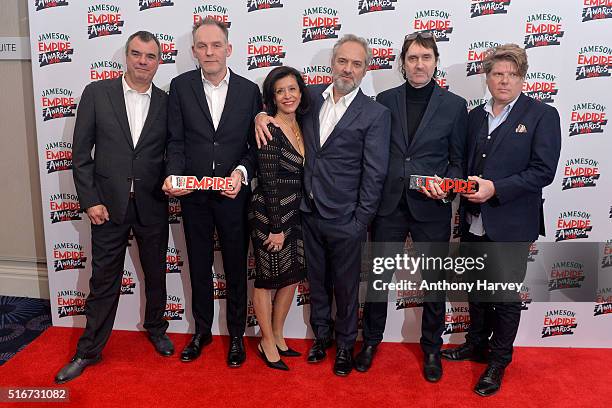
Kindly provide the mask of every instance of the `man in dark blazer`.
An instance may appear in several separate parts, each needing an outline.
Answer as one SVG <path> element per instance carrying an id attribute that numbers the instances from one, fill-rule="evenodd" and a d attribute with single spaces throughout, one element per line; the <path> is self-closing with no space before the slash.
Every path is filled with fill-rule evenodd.
<path id="1" fill-rule="evenodd" d="M 349 34 L 338 41 L 333 48 L 331 67 L 334 81 L 332 85 L 317 85 L 308 88 L 311 110 L 303 119 L 302 128 L 305 144 L 304 197 L 301 206 L 308 279 L 310 286 L 310 323 L 316 338 L 308 356 L 308 362 L 314 363 L 324 360 L 335 330 L 337 348 L 334 373 L 340 376 L 347 376 L 353 368 L 353 351 L 358 329 L 358 299 L 361 262 L 361 246 L 366 238 L 367 227 L 377 210 L 387 169 L 389 149 L 390 115 L 388 110 L 362 93 L 359 86 L 371 59 L 371 52 L 365 39 Z M 258 133 L 265 134 L 267 121 L 258 118 Z M 334 325 L 331 318 L 331 304 L 335 296 L 337 311 Z"/>
<path id="2" fill-rule="evenodd" d="M 415 33 L 406 36 L 400 56 L 402 74 L 406 80 L 404 84 L 380 93 L 376 100 L 391 110 L 392 122 L 389 168 L 384 186 L 381 204 L 373 223 L 372 238 L 378 250 L 390 252 L 382 255 L 393 256 L 404 251 L 404 243 L 409 233 L 420 255 L 424 253 L 429 256 L 445 256 L 448 249 L 446 243 L 450 240 L 451 200 L 436 186 L 433 192 L 413 190 L 409 189 L 410 175 L 435 176 L 454 178 L 464 178 L 464 155 L 467 126 L 466 100 L 438 86 L 434 79 L 439 53 L 434 37 L 429 33 Z M 368 293 L 364 310 L 363 326 L 364 345 L 356 360 L 356 370 L 366 371 L 370 368 L 378 345 L 382 341 L 387 315 L 387 291 L 376 290 L 371 286 L 374 279 L 391 280 L 394 270 L 387 270 L 384 274 L 369 280 Z M 424 374 L 427 380 L 434 382 L 439 380 L 442 374 L 440 354 L 444 324 L 445 305 L 443 293 L 428 294 L 423 306 L 421 346 L 425 355 Z M 436 280 L 435 276 L 422 276 L 430 280 Z"/>
<path id="3" fill-rule="evenodd" d="M 246 320 L 247 294 L 246 276 L 248 243 L 247 218 L 247 206 L 250 193 L 248 182 L 255 174 L 256 170 L 253 118 L 262 108 L 261 96 L 257 85 L 227 69 L 226 61 L 232 50 L 226 26 L 209 17 L 193 26 L 193 53 L 201 68 L 180 75 L 171 81 L 168 111 L 169 116 L 166 179 L 164 190 L 170 195 L 180 197 L 183 214 L 183 222 L 188 253 L 192 293 L 192 307 L 195 324 L 195 334 L 180 356 L 183 362 L 193 361 L 200 355 L 202 348 L 212 340 L 211 330 L 214 311 L 214 294 L 212 270 L 214 258 L 214 232 L 216 227 L 220 240 L 223 268 L 227 283 L 227 325 L 230 341 L 227 363 L 231 367 L 240 367 L 246 358 L 243 339 Z M 234 189 L 223 191 L 191 191 L 172 188 L 169 175 L 232 177 Z"/>
<path id="4" fill-rule="evenodd" d="M 56 383 L 65 383 L 80 375 L 86 367 L 99 361 L 102 350 L 110 336 L 119 301 L 125 254 L 130 231 L 134 232 L 145 277 L 146 304 L 144 326 L 157 351 L 166 357 L 174 353 L 173 345 L 165 333 L 169 323 L 164 318 L 166 299 L 166 256 L 168 236 L 167 200 L 161 190 L 164 179 L 164 158 L 167 130 L 167 94 L 151 83 L 160 62 L 160 44 L 154 35 L 144 30 L 130 36 L 126 44 L 126 74 L 121 78 L 94 82 L 85 87 L 80 102 L 73 136 L 73 176 L 81 207 L 86 211 L 91 223 L 92 245 L 92 273 L 85 311 L 87 321 L 85 330 L 78 342 L 76 356 L 55 376 Z"/>
<path id="5" fill-rule="evenodd" d="M 528 67 L 526 51 L 513 43 L 491 49 L 483 62 L 487 85 L 492 97 L 488 102 L 472 110 L 469 115 L 468 162 L 467 162 L 469 178 L 478 182 L 478 193 L 463 194 L 461 210 L 462 242 L 467 242 L 471 248 L 482 247 L 480 251 L 488 253 L 485 277 L 489 280 L 521 282 L 525 276 L 529 244 L 544 233 L 542 189 L 553 181 L 559 159 L 561 143 L 560 118 L 555 108 L 526 96 L 521 92 Z M 511 297 L 505 293 L 496 293 L 493 298 L 482 298 L 476 293 L 470 293 L 470 326 L 464 345 L 443 351 L 443 357 L 452 360 L 488 360 L 488 365 L 473 390 L 481 396 L 491 395 L 499 390 L 505 369 L 512 360 L 513 343 L 519 327 L 521 303 L 515 291 Z"/>

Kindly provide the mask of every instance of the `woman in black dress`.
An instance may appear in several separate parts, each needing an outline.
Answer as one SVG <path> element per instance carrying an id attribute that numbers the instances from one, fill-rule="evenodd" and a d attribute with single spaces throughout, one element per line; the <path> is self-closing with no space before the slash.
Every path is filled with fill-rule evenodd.
<path id="1" fill-rule="evenodd" d="M 285 344 L 283 326 L 294 296 L 297 283 L 305 278 L 305 261 L 299 207 L 302 195 L 302 186 L 304 145 L 298 119 L 307 109 L 308 98 L 305 94 L 305 84 L 299 72 L 293 68 L 283 66 L 271 70 L 263 83 L 263 98 L 268 114 L 275 118 L 280 127 L 269 126 L 273 139 L 257 151 L 259 168 L 258 185 L 253 194 L 249 214 L 249 219 L 256 262 L 256 276 L 253 295 L 255 313 L 263 336 L 258 347 L 261 356 L 269 367 L 284 370 L 289 369 L 279 356 L 300 356 Z M 271 289 L 277 290 L 272 301 Z"/>

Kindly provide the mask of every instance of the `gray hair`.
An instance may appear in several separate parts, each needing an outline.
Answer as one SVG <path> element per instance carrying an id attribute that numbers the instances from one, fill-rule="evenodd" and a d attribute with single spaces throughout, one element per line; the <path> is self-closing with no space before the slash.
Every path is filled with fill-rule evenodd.
<path id="1" fill-rule="evenodd" d="M 132 40 L 137 37 L 143 42 L 147 43 L 153 40 L 157 46 L 158 50 L 158 59 L 161 58 L 161 47 L 160 43 L 158 39 L 155 35 L 150 32 L 146 31 L 137 31 L 129 36 L 125 44 L 125 55 L 128 56 L 128 51 L 129 45 Z"/>
<path id="2" fill-rule="evenodd" d="M 216 26 L 222 31 L 227 43 L 229 40 L 229 32 L 226 24 L 211 17 L 207 17 L 194 23 L 192 29 L 192 36 L 194 36 L 196 32 L 200 27 L 208 25 Z"/>
<path id="3" fill-rule="evenodd" d="M 366 59 L 365 63 L 368 68 L 372 59 L 372 51 L 368 44 L 367 40 L 362 37 L 357 36 L 353 34 L 346 34 L 336 42 L 333 47 L 331 60 L 334 61 L 339 47 L 348 42 L 355 42 L 359 44 L 364 48 L 366 55 Z"/>

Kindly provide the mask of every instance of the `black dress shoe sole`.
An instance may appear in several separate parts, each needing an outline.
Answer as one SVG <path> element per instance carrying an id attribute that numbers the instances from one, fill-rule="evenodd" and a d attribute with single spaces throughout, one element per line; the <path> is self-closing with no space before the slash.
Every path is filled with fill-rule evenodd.
<path id="1" fill-rule="evenodd" d="M 350 373 L 351 371 L 346 372 L 344 371 L 340 371 L 334 370 L 334 374 L 341 377 L 347 377 Z"/>
<path id="2" fill-rule="evenodd" d="M 244 364 L 244 360 L 243 362 L 237 363 L 229 363 L 228 361 L 228 367 L 231 368 L 239 368 Z"/>
<path id="3" fill-rule="evenodd" d="M 490 393 L 485 393 L 481 392 L 476 389 L 474 389 L 474 392 L 478 395 L 484 397 L 488 397 L 494 395 L 499 391 L 501 387 L 496 390 Z"/>
<path id="4" fill-rule="evenodd" d="M 432 377 L 424 376 L 426 380 L 427 381 L 431 383 L 436 383 L 440 381 L 442 376 L 441 375 L 438 377 Z"/>
<path id="5" fill-rule="evenodd" d="M 314 364 L 320 363 L 326 359 L 326 356 L 319 359 L 313 359 L 309 358 L 307 359 L 307 363 Z"/>
<path id="6" fill-rule="evenodd" d="M 355 370 L 359 372 L 364 373 L 368 371 L 370 367 L 364 367 L 355 365 Z"/>

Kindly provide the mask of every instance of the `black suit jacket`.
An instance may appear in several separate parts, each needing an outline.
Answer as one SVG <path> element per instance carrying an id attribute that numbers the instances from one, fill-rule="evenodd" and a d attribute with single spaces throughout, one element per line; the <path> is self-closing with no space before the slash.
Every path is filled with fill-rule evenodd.
<path id="1" fill-rule="evenodd" d="M 364 94 L 359 90 L 355 98 L 333 130 L 323 146 L 320 146 L 320 132 L 319 113 L 324 101 L 322 93 L 328 85 L 309 86 L 307 90 L 311 103 L 311 109 L 302 122 L 305 145 L 304 187 L 307 198 L 302 202 L 301 209 L 308 212 L 312 210 L 308 204 L 308 198 L 314 202 L 317 210 L 323 218 L 330 219 L 337 218 L 354 212 L 355 218 L 364 225 L 368 224 L 376 213 L 387 168 L 389 149 L 390 114 L 387 109 Z"/>
<path id="2" fill-rule="evenodd" d="M 434 84 L 434 88 L 429 102 L 420 124 L 410 144 L 408 142 L 406 103 L 406 84 L 384 91 L 377 96 L 377 100 L 391 111 L 392 125 L 388 176 L 385 181 L 382 200 L 378 215 L 383 216 L 391 214 L 397 207 L 404 191 L 412 217 L 420 221 L 451 220 L 451 205 L 430 199 L 418 191 L 408 189 L 410 175 L 432 176 L 436 174 L 441 177 L 465 178 L 464 162 L 467 127 L 467 107 L 464 99 Z"/>
<path id="3" fill-rule="evenodd" d="M 143 224 L 152 224 L 167 221 L 167 201 L 161 189 L 164 177 L 164 160 L 167 132 L 167 94 L 153 85 L 149 111 L 137 145 L 134 147 L 127 116 L 121 78 L 95 82 L 86 86 L 80 100 L 73 138 L 73 177 L 82 210 L 103 203 L 107 208 L 112 222 L 121 223 L 125 220 L 132 180 L 134 180 L 134 189 L 139 218 Z M 95 154 L 92 159 L 92 150 L 95 145 Z"/>
<path id="4" fill-rule="evenodd" d="M 215 130 L 205 94 L 200 70 L 196 69 L 177 76 L 171 81 L 168 108 L 168 138 L 166 175 L 194 175 L 198 177 L 211 176 L 227 177 L 239 165 L 243 165 L 247 170 L 249 178 L 253 178 L 257 169 L 255 151 L 256 146 L 254 136 L 254 116 L 262 110 L 261 94 L 257 85 L 231 71 L 225 104 L 217 130 Z M 209 195 L 204 191 L 198 191 L 181 198 L 183 200 L 205 200 Z M 213 162 L 215 167 L 213 174 Z"/>
<path id="5" fill-rule="evenodd" d="M 559 158 L 561 145 L 560 118 L 556 108 L 521 94 L 506 120 L 502 123 L 490 149 L 482 174 L 483 178 L 493 181 L 496 189 L 496 195 L 487 202 L 480 205 L 484 228 L 490 239 L 494 241 L 517 242 L 534 242 L 540 233 L 544 235 L 542 188 L 550 184 L 554 179 Z M 468 142 L 468 174 L 473 175 L 477 136 L 488 118 L 483 104 L 472 110 L 469 115 Z M 467 231 L 469 227 L 465 219 L 465 211 L 462 206 L 462 228 Z M 523 125 L 524 131 L 520 131 L 519 125 Z"/>

